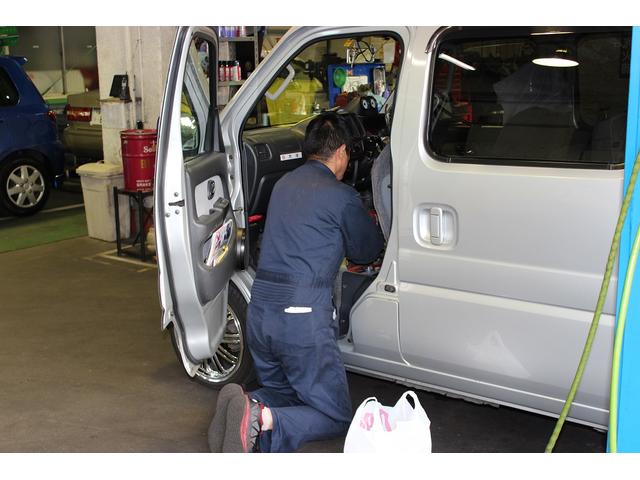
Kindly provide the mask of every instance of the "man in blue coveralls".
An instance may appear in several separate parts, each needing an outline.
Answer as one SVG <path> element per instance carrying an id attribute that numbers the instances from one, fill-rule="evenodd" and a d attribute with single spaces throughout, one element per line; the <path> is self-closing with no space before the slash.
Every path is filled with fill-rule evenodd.
<path id="1" fill-rule="evenodd" d="M 355 264 L 369 264 L 377 258 L 384 246 L 381 232 L 367 213 L 356 190 L 340 182 L 347 168 L 351 141 L 345 120 L 338 114 L 332 112 L 319 115 L 311 121 L 306 130 L 303 152 L 307 162 L 278 181 L 271 196 L 256 277 L 252 290 L 247 319 L 247 340 L 261 388 L 246 395 L 238 384 L 228 384 L 219 393 L 216 413 L 209 432 L 211 450 L 229 452 L 292 452 L 308 441 L 331 438 L 345 434 L 352 417 L 351 403 L 345 371 L 337 343 L 338 326 L 332 300 L 332 286 L 344 256 Z"/>

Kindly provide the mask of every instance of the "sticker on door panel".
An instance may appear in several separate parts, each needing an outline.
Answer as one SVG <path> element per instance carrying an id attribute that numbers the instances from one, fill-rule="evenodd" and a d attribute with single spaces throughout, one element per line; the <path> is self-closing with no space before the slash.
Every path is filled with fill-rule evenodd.
<path id="1" fill-rule="evenodd" d="M 214 232 L 204 244 L 204 252 L 206 252 L 206 256 L 203 262 L 210 267 L 214 267 L 219 264 L 229 252 L 229 246 L 233 225 L 233 221 L 229 218 L 223 225 Z"/>
<path id="2" fill-rule="evenodd" d="M 302 158 L 302 152 L 293 152 L 295 153 L 281 154 L 280 156 L 280 160 L 283 161 L 293 160 Z"/>

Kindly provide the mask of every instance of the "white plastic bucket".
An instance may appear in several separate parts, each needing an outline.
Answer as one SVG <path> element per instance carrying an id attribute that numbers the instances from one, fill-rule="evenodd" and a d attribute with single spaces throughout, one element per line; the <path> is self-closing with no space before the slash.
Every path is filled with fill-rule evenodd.
<path id="1" fill-rule="evenodd" d="M 124 188 L 124 179 L 121 166 L 98 162 L 85 164 L 77 168 L 76 173 L 80 175 L 85 208 L 88 233 L 91 238 L 112 242 L 116 240 L 115 215 L 115 209 L 113 195 L 113 187 Z M 120 232 L 122 239 L 128 238 L 130 230 L 130 210 L 127 196 L 119 195 L 119 204 Z"/>

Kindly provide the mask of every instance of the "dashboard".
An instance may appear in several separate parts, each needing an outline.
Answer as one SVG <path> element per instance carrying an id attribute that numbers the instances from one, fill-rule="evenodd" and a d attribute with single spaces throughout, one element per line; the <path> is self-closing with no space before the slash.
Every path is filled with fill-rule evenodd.
<path id="1" fill-rule="evenodd" d="M 282 126 L 248 130 L 243 133 L 244 161 L 244 172 L 245 197 L 249 216 L 266 214 L 269 200 L 274 184 L 285 174 L 306 162 L 302 157 L 302 150 L 306 127 L 313 117 L 306 120 L 292 126 Z M 371 190 L 371 180 L 370 173 L 373 162 L 385 145 L 377 129 L 371 127 L 372 123 L 354 113 L 337 112 L 344 116 L 353 140 L 349 165 L 342 181 L 352 186 L 362 193 Z"/>

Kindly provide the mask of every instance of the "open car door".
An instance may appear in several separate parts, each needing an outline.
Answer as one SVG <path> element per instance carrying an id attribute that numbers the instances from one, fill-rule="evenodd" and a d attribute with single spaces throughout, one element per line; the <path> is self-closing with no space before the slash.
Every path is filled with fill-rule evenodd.
<path id="1" fill-rule="evenodd" d="M 193 375 L 195 364 L 213 355 L 222 339 L 227 313 L 227 286 L 236 266 L 236 223 L 230 202 L 229 177 L 230 168 L 222 144 L 217 105 L 217 34 L 210 27 L 180 27 L 178 31 L 169 69 L 169 74 L 161 110 L 155 178 L 155 221 L 159 276 L 160 299 L 163 310 L 163 329 L 173 323 L 174 338 L 186 369 Z"/>

